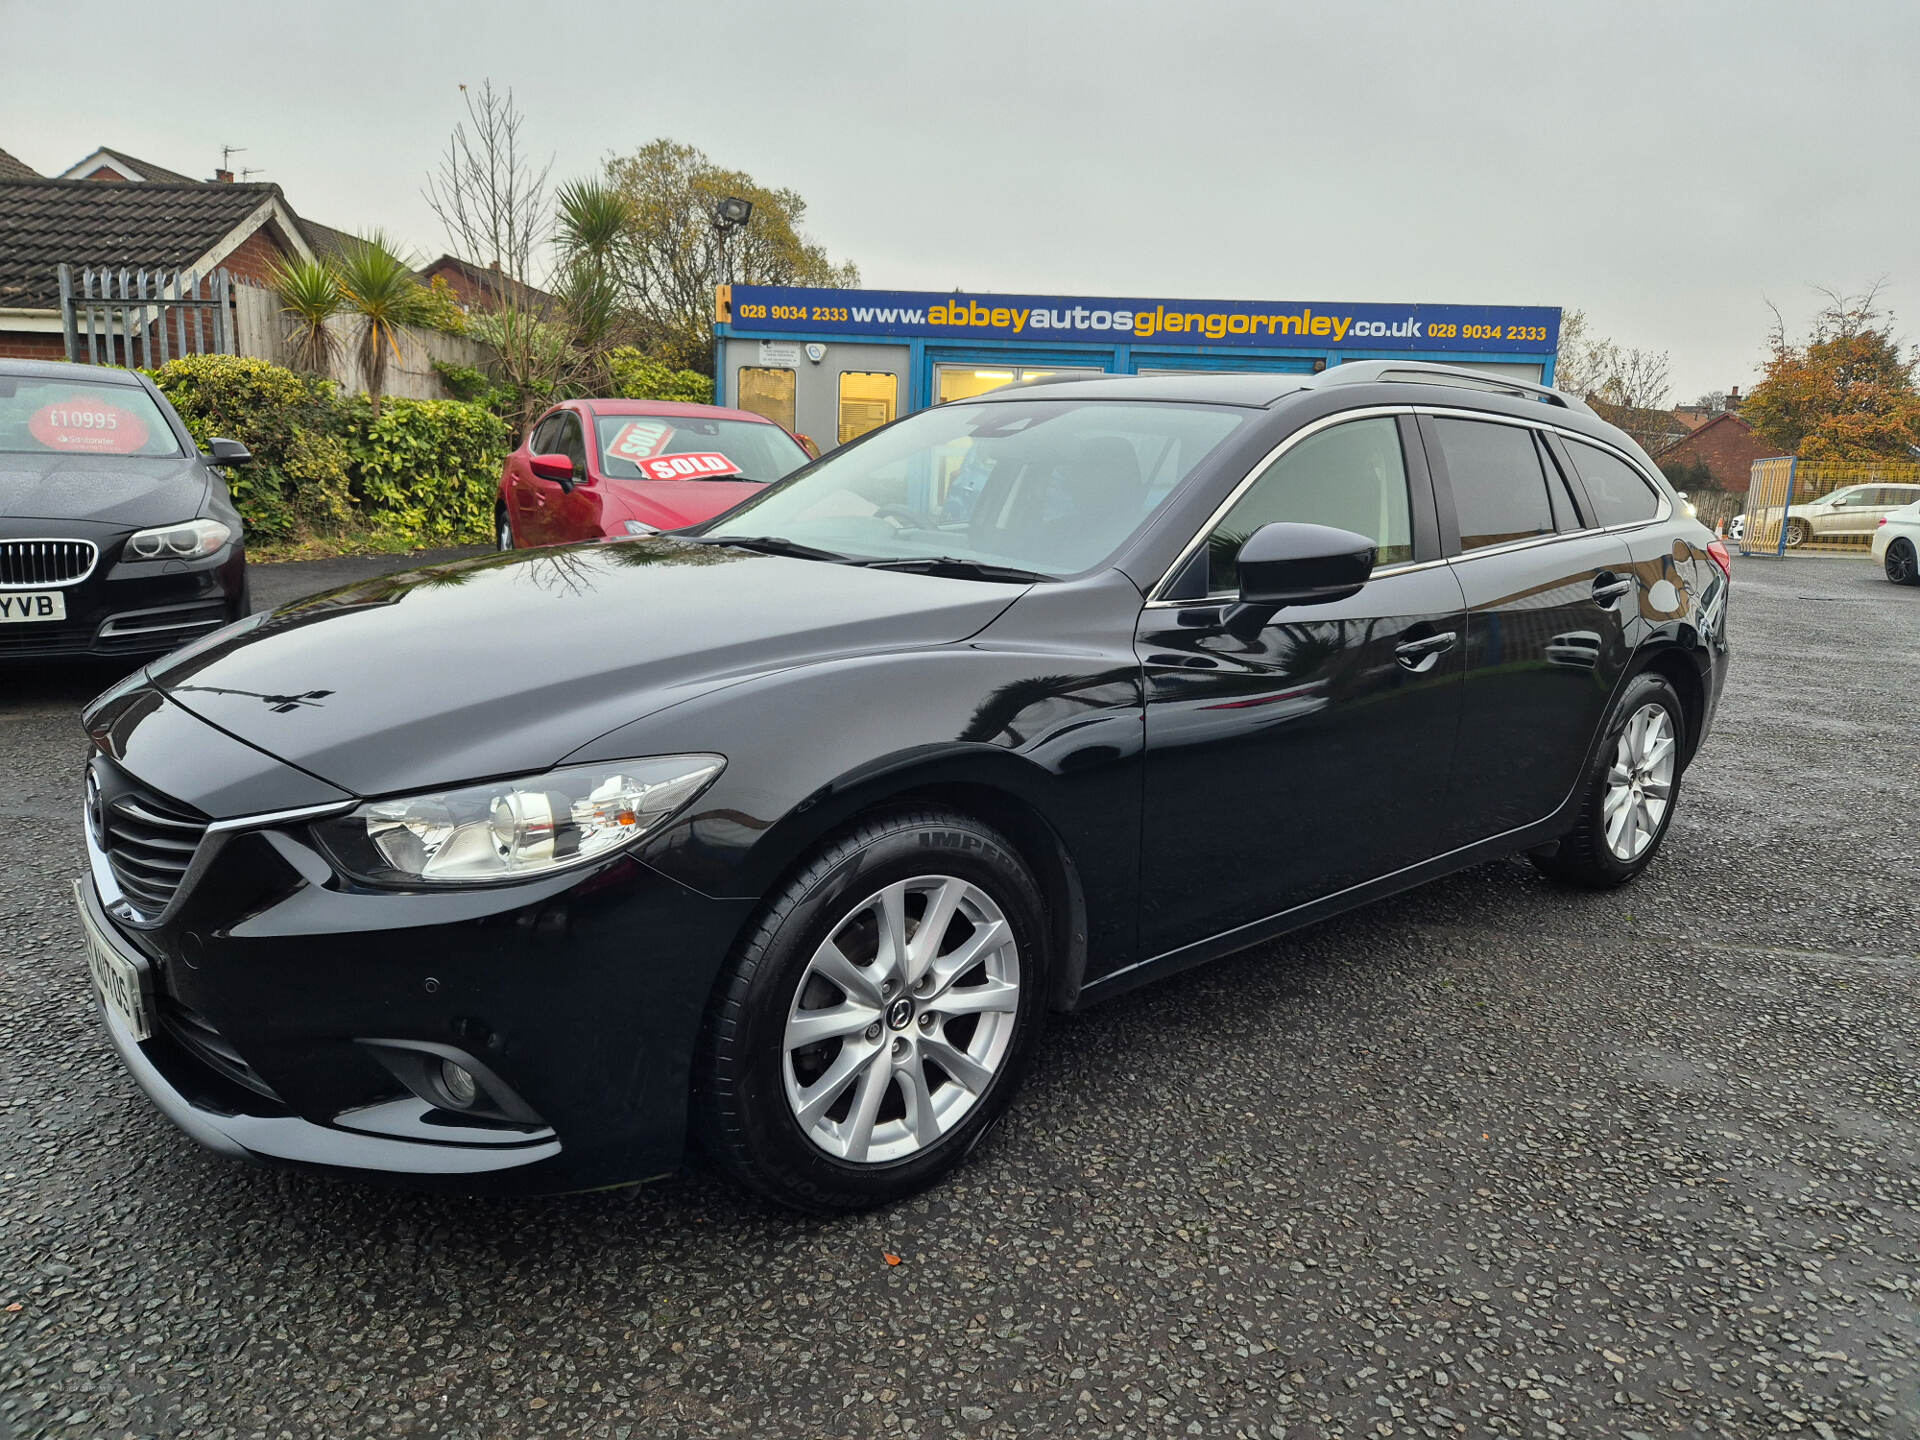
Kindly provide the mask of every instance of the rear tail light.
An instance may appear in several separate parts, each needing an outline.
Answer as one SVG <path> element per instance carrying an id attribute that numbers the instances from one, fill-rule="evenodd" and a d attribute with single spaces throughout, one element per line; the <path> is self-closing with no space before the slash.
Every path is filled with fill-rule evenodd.
<path id="1" fill-rule="evenodd" d="M 1730 581 L 1731 575 L 1730 553 L 1720 540 L 1714 539 L 1707 548 L 1707 552 L 1710 558 L 1721 570 L 1726 578 Z"/>
<path id="2" fill-rule="evenodd" d="M 1877 524 L 1879 526 L 1885 526 L 1888 522 L 1888 517 L 1883 516 L 1878 519 Z"/>

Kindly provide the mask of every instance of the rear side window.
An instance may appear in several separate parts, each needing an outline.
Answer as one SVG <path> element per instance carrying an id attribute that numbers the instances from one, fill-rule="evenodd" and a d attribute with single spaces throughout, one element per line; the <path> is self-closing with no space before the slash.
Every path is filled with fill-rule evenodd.
<path id="1" fill-rule="evenodd" d="M 1540 456 L 1531 430 L 1520 426 L 1442 418 L 1434 420 L 1453 494 L 1463 550 L 1470 550 L 1553 534 L 1555 522 Z"/>
<path id="2" fill-rule="evenodd" d="M 1595 512 L 1595 524 L 1602 527 L 1652 520 L 1658 512 L 1660 498 L 1645 479 L 1633 468 L 1615 456 L 1595 446 L 1569 439 L 1566 444 Z"/>
<path id="3" fill-rule="evenodd" d="M 1237 590 L 1237 553 L 1248 537 L 1264 525 L 1279 522 L 1303 522 L 1332 526 L 1367 536 L 1378 544 L 1377 566 L 1411 562 L 1413 551 L 1407 480 L 1397 423 L 1391 417 L 1346 422 L 1307 438 L 1274 461 L 1235 505 L 1209 538 L 1209 590 L 1216 593 Z"/>

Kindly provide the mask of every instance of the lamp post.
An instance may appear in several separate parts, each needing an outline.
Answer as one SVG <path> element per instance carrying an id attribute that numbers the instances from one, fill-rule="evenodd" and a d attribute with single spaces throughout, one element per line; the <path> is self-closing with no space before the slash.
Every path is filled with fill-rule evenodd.
<path id="1" fill-rule="evenodd" d="M 731 196 L 718 201 L 711 214 L 721 253 L 723 283 L 729 284 L 733 282 L 729 241 L 733 233 L 747 225 L 754 207 L 751 201 Z"/>

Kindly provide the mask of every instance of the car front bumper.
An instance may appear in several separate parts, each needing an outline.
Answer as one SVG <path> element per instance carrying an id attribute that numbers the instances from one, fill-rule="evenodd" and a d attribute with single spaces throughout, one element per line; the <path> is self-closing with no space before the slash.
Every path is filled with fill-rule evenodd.
<path id="1" fill-rule="evenodd" d="M 628 857 L 545 881 L 459 892 L 381 893 L 339 883 L 298 824 L 217 830 L 200 844 L 214 847 L 156 922 L 129 919 L 106 853 L 87 829 L 90 875 L 75 884 L 84 926 L 141 974 L 151 1035 L 139 1040 L 109 1004 L 99 1003 L 104 1027 L 130 1074 L 162 1112 L 195 1140 L 221 1153 L 359 1176 L 470 1190 L 561 1191 L 637 1181 L 672 1171 L 682 1156 L 693 1049 L 717 970 L 750 903 L 708 900 Z M 432 1079 L 444 1058 L 479 1074 L 495 1113 L 478 1116 L 451 1108 Z"/>
<path id="2" fill-rule="evenodd" d="M 100 541 L 101 559 L 83 580 L 43 588 L 62 595 L 67 616 L 62 620 L 0 623 L 0 663 L 10 659 L 76 659 L 153 655 L 165 652 L 242 617 L 245 588 L 245 550 L 238 541 L 199 561 L 121 562 L 109 559 L 124 541 L 124 535 Z"/>

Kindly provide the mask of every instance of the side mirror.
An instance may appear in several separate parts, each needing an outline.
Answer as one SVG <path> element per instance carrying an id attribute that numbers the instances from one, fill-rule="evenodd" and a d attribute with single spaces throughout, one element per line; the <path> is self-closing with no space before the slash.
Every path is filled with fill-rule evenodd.
<path id="1" fill-rule="evenodd" d="M 1237 557 L 1241 604 L 1271 606 L 1330 603 L 1357 594 L 1369 580 L 1378 552 L 1372 539 L 1338 528 L 1307 523 L 1277 522 L 1259 528 L 1243 543 Z"/>
<path id="2" fill-rule="evenodd" d="M 575 481 L 575 468 L 571 458 L 561 453 L 537 453 L 529 457 L 530 469 L 535 477 L 561 485 L 564 490 L 571 490 Z"/>
<path id="3" fill-rule="evenodd" d="M 207 456 L 217 466 L 240 466 L 252 464 L 253 460 L 250 450 L 243 443 L 230 438 L 215 437 L 210 440 Z"/>

